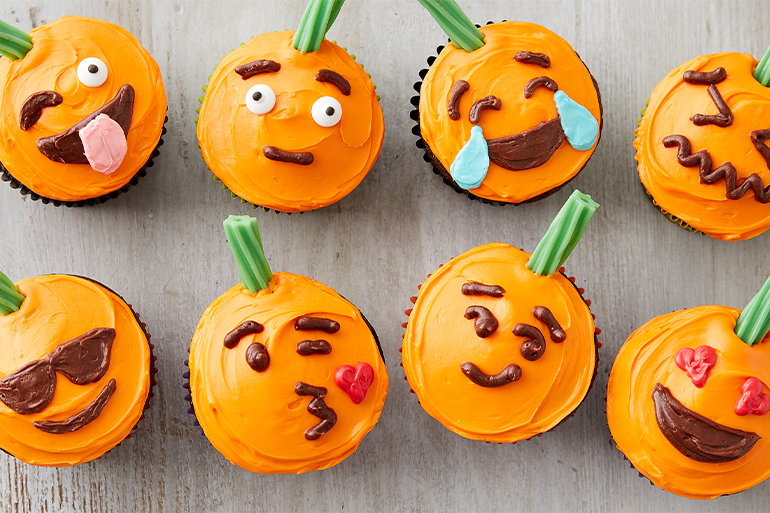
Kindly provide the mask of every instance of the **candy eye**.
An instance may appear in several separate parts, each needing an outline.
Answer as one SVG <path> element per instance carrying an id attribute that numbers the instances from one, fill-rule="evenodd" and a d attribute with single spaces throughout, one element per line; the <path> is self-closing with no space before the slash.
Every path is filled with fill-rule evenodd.
<path id="1" fill-rule="evenodd" d="M 268 85 L 262 84 L 256 84 L 249 89 L 246 94 L 245 101 L 246 106 L 252 113 L 259 114 L 265 114 L 271 111 L 275 105 L 276 101 L 276 96 L 273 90 Z"/>
<path id="2" fill-rule="evenodd" d="M 342 113 L 342 109 L 339 101 L 332 97 L 320 97 L 313 105 L 311 113 L 314 120 L 320 127 L 331 127 L 336 125 L 341 119 Z"/>
<path id="3" fill-rule="evenodd" d="M 107 80 L 108 74 L 108 70 L 106 64 L 98 58 L 92 57 L 84 59 L 78 64 L 77 73 L 78 80 L 85 86 L 94 88 L 102 85 Z"/>

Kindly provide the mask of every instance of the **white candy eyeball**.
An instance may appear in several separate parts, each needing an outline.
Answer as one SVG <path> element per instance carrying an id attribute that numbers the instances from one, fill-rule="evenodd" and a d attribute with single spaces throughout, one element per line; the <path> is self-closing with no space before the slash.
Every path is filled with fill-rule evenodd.
<path id="1" fill-rule="evenodd" d="M 78 80 L 84 85 L 88 87 L 99 87 L 108 79 L 108 70 L 106 64 L 98 58 L 92 57 L 83 59 L 78 65 L 77 70 Z"/>
<path id="2" fill-rule="evenodd" d="M 245 101 L 246 106 L 252 113 L 259 114 L 265 114 L 271 111 L 275 105 L 276 101 L 276 96 L 273 90 L 268 85 L 262 84 L 256 84 L 249 89 L 246 94 Z"/>
<path id="3" fill-rule="evenodd" d="M 327 96 L 319 98 L 313 105 L 311 113 L 314 120 L 320 127 L 331 127 L 336 125 L 341 120 L 342 112 L 341 106 L 338 100 L 332 97 Z"/>

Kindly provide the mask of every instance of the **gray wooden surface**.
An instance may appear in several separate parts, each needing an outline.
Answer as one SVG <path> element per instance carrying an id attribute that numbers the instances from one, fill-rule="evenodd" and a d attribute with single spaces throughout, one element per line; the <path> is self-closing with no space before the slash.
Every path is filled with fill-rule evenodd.
<path id="1" fill-rule="evenodd" d="M 574 186 L 534 205 L 499 208 L 468 201 L 442 184 L 415 149 L 409 102 L 418 72 L 445 37 L 416 0 L 348 0 L 330 34 L 363 62 L 377 85 L 386 119 L 386 136 L 381 158 L 361 186 L 337 205 L 309 214 L 289 216 L 253 211 L 221 191 L 202 162 L 194 134 L 195 107 L 206 77 L 229 50 L 258 33 L 296 27 L 306 0 L 221 0 L 217 1 L 85 0 L 56 1 L 0 0 L 0 18 L 26 30 L 69 13 L 107 19 L 132 31 L 160 64 L 169 100 L 168 136 L 153 170 L 129 194 L 99 207 L 69 210 L 26 200 L 4 184 L 0 189 L 0 268 L 14 279 L 52 272 L 83 274 L 104 282 L 125 296 L 144 317 L 156 343 L 160 383 L 149 414 L 132 439 L 96 462 L 66 469 L 33 468 L 0 453 L 0 511 L 234 511 L 343 510 L 451 511 L 455 510 L 620 511 L 767 511 L 770 481 L 735 496 L 704 503 L 676 497 L 639 478 L 613 446 L 603 413 L 606 381 L 613 357 L 632 330 L 652 317 L 680 308 L 713 303 L 742 307 L 770 273 L 770 235 L 738 243 L 719 242 L 680 230 L 652 208 L 638 186 L 631 142 L 637 116 L 652 88 L 670 69 L 699 54 L 735 50 L 760 56 L 769 43 L 770 1 L 550 1 L 460 0 L 473 21 L 516 19 L 540 23 L 565 37 L 581 55 L 600 84 L 605 111 L 603 138 L 592 160 L 573 184 L 603 205 L 566 266 L 593 302 L 603 345 L 597 383 L 576 415 L 552 433 L 515 445 L 490 445 L 458 438 L 424 413 L 403 380 L 399 351 L 408 300 L 425 276 L 446 260 L 476 245 L 501 240 L 531 251 Z M 257 215 L 272 268 L 304 274 L 328 284 L 357 304 L 373 323 L 382 341 L 392 386 L 380 421 L 355 454 L 333 469 L 297 476 L 260 476 L 232 466 L 199 435 L 187 413 L 182 386 L 183 360 L 199 316 L 213 299 L 239 280 L 220 223 L 229 214 Z"/>

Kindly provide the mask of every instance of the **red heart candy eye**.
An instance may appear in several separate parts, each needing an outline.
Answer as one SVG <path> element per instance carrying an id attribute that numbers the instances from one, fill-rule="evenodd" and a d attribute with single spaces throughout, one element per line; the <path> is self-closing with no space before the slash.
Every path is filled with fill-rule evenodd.
<path id="1" fill-rule="evenodd" d="M 715 364 L 717 355 L 715 350 L 711 346 L 703 345 L 694 350 L 691 348 L 682 348 L 676 353 L 675 362 L 678 367 L 686 372 L 687 376 L 691 378 L 694 385 L 699 388 L 703 387 L 707 380 L 708 372 Z"/>
<path id="2" fill-rule="evenodd" d="M 752 413 L 758 415 L 763 415 L 770 411 L 770 397 L 763 393 L 763 383 L 758 379 L 754 377 L 748 377 L 743 382 L 741 388 L 741 394 L 736 403 L 734 410 L 737 415 L 742 416 Z"/>
<path id="3" fill-rule="evenodd" d="M 335 383 L 349 395 L 354 404 L 360 404 L 364 399 L 368 389 L 372 384 L 374 380 L 374 370 L 368 363 L 362 362 L 353 367 L 349 365 L 343 365 L 338 368 L 335 374 Z"/>

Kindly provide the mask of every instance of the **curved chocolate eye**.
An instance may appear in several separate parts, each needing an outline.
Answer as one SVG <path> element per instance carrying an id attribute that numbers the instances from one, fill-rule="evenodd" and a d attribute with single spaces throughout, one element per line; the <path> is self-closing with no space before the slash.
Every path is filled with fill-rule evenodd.
<path id="1" fill-rule="evenodd" d="M 77 79 L 84 85 L 92 88 L 101 86 L 108 79 L 108 70 L 106 64 L 98 58 L 92 57 L 84 59 L 78 64 L 77 71 Z"/>
<path id="2" fill-rule="evenodd" d="M 514 335 L 529 338 L 523 342 L 520 347 L 520 351 L 523 357 L 529 361 L 535 361 L 542 357 L 546 348 L 546 343 L 544 338 L 539 329 L 531 325 L 521 323 L 514 326 L 513 331 Z"/>
<path id="3" fill-rule="evenodd" d="M 276 101 L 276 96 L 273 90 L 268 86 L 264 84 L 256 84 L 247 91 L 245 98 L 246 107 L 253 113 L 258 114 L 265 114 L 271 111 L 275 105 Z"/>
<path id="4" fill-rule="evenodd" d="M 342 112 L 341 104 L 335 98 L 326 96 L 318 99 L 313 105 L 311 113 L 314 120 L 320 127 L 331 127 L 336 125 L 341 120 Z"/>

